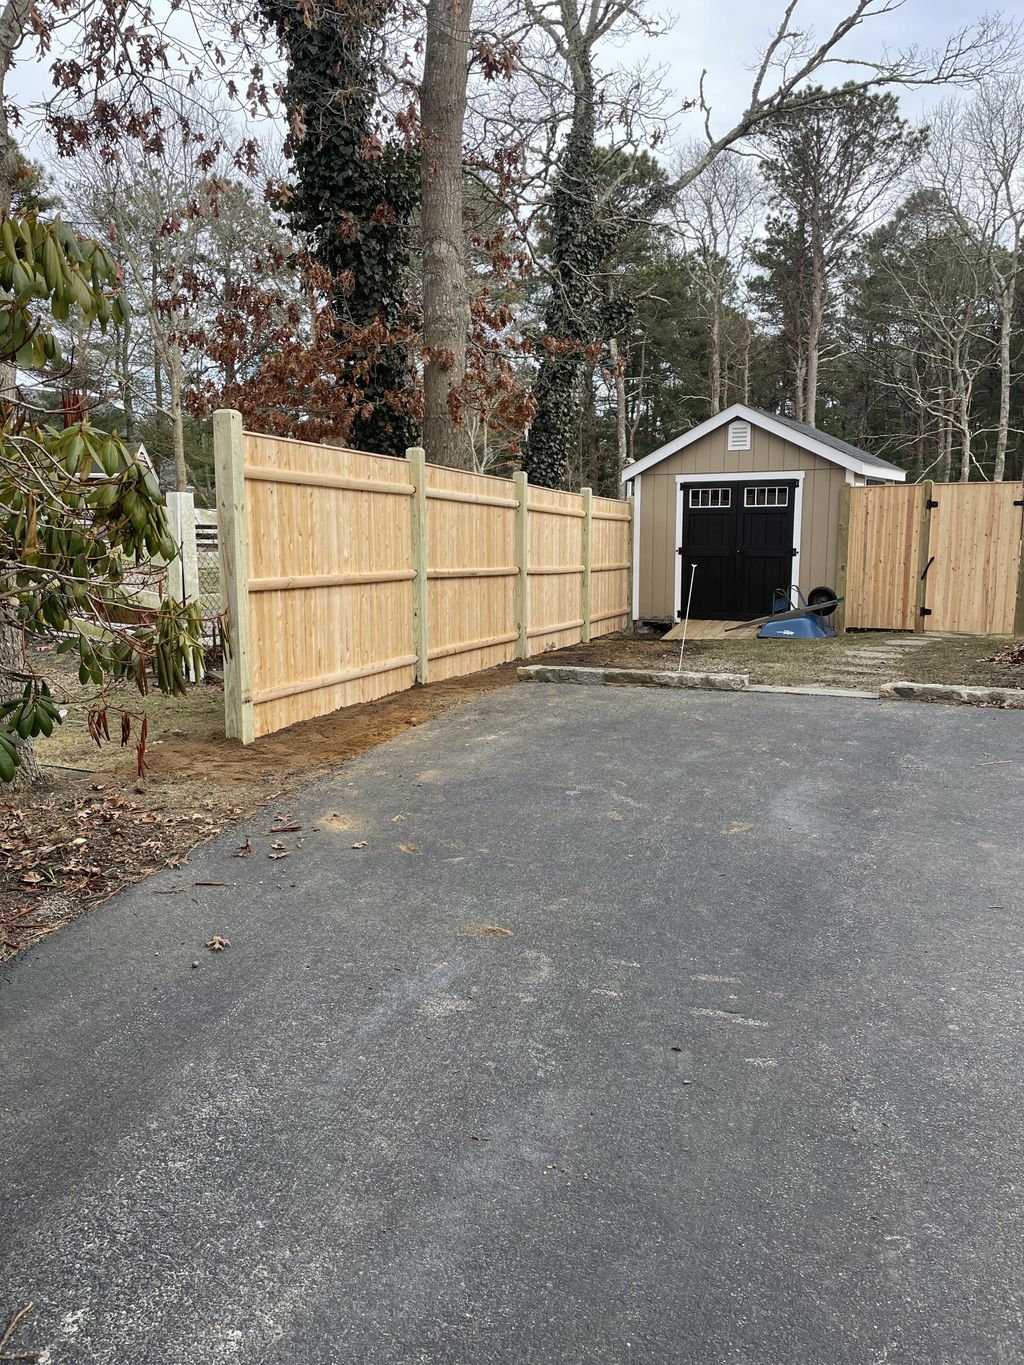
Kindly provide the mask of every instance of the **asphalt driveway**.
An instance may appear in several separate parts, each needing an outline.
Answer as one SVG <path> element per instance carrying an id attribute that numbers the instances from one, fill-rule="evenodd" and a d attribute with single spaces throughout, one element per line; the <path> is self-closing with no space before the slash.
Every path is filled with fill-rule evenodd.
<path id="1" fill-rule="evenodd" d="M 365 755 L 291 807 L 296 829 L 272 835 L 265 815 L 62 931 L 0 977 L 0 1317 L 30 1298 L 37 1306 L 8 1350 L 42 1352 L 43 1365 L 192 1365 L 199 1362 L 398 1363 L 756 1362 L 761 1365 L 1024 1361 L 1024 1078 L 1024 713 L 758 695 L 675 694 L 525 685 L 495 693 Z M 215 934 L 231 940 L 220 954 L 201 946 Z M 248 834 L 252 856 L 231 856 Z"/>

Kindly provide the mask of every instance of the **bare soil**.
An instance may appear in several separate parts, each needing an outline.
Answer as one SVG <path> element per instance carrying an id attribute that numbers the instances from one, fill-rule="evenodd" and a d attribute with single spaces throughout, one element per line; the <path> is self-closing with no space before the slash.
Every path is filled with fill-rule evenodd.
<path id="1" fill-rule="evenodd" d="M 465 677 L 422 687 L 301 724 L 245 747 L 223 737 L 223 691 L 212 681 L 192 687 L 185 699 L 124 697 L 123 702 L 132 715 L 133 737 L 129 746 L 93 744 L 85 720 L 86 695 L 72 674 L 57 672 L 55 690 L 70 705 L 67 720 L 38 750 L 44 773 L 42 786 L 0 800 L 0 962 L 49 934 L 75 916 L 163 865 L 187 865 L 189 850 L 265 805 L 286 819 L 289 792 L 332 767 L 481 694 L 516 681 L 516 665 L 510 664 Z M 906 637 L 858 633 L 826 641 L 699 641 L 687 643 L 683 664 L 703 669 L 749 672 L 753 682 L 786 685 L 816 684 L 872 688 L 894 679 L 1024 687 L 1024 656 L 1001 637 L 937 637 L 906 653 L 897 667 L 874 663 L 866 651 Z M 673 668 L 679 663 L 679 645 L 624 634 L 545 654 L 546 661 L 598 666 Z M 134 739 L 143 711 L 148 718 L 147 776 L 138 779 Z M 111 705 L 110 733 L 120 731 L 119 709 Z M 62 660 L 46 660 L 51 683 Z"/>

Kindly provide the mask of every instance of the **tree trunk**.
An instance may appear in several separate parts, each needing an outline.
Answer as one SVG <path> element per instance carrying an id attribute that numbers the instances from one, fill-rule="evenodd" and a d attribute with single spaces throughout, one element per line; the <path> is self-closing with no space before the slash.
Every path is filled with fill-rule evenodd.
<path id="1" fill-rule="evenodd" d="M 613 368 L 616 399 L 616 451 L 617 463 L 616 474 L 620 475 L 625 467 L 627 458 L 627 413 L 625 380 L 623 359 L 619 355 L 617 338 L 613 336 L 609 338 L 608 345 Z"/>
<path id="2" fill-rule="evenodd" d="M 599 336 L 601 294 L 597 282 L 605 252 L 605 240 L 597 219 L 594 77 L 589 47 L 577 24 L 566 29 L 573 88 L 573 115 L 550 205 L 552 275 L 550 296 L 544 310 L 540 361 L 533 391 L 537 406 L 524 454 L 524 467 L 531 482 L 556 489 L 564 480 L 567 458 L 577 439 L 593 361 L 589 352 Z"/>
<path id="3" fill-rule="evenodd" d="M 794 415 L 796 421 L 804 421 L 806 362 L 803 353 L 798 350 L 795 361 L 794 378 Z"/>
<path id="4" fill-rule="evenodd" d="M 153 363 L 154 385 L 154 398 L 155 406 L 158 412 L 163 409 L 164 405 L 162 376 L 163 370 L 159 347 L 154 340 Z M 151 269 L 151 286 L 150 299 L 154 307 L 158 296 L 158 278 L 156 262 L 154 257 Z M 122 230 L 120 234 L 123 240 L 125 235 Z"/>
<path id="5" fill-rule="evenodd" d="M 750 356 L 753 334 L 749 321 L 745 321 L 742 348 L 742 402 L 747 406 L 750 402 Z"/>
<path id="6" fill-rule="evenodd" d="M 422 173 L 423 345 L 423 442 L 429 459 L 437 463 L 452 463 L 458 444 L 457 402 L 465 377 L 467 343 L 470 321 L 463 224 L 463 133 L 467 94 L 468 50 L 472 0 L 429 0 L 426 12 L 426 39 L 421 97 L 422 139 Z"/>
<path id="7" fill-rule="evenodd" d="M 185 459 L 183 409 L 183 385 L 181 352 L 173 342 L 167 349 L 167 363 L 172 431 L 172 442 L 175 476 L 175 487 L 178 492 L 188 491 L 188 473 Z"/>
<path id="8" fill-rule="evenodd" d="M 824 264 L 817 259 L 812 262 L 812 277 L 808 316 L 806 347 L 806 364 L 804 382 L 803 421 L 814 427 L 816 423 L 816 415 L 821 337 L 824 313 L 825 291 Z"/>
<path id="9" fill-rule="evenodd" d="M 710 415 L 716 415 L 721 409 L 722 341 L 721 330 L 721 306 L 717 296 L 712 299 L 709 370 Z"/>
<path id="10" fill-rule="evenodd" d="M 130 353 L 131 333 L 129 316 L 117 329 L 117 347 L 120 372 L 117 379 L 125 422 L 125 443 L 130 446 L 134 443 L 136 427 L 134 394 L 130 376 Z"/>
<path id="11" fill-rule="evenodd" d="M 999 383 L 1000 381 L 997 435 L 993 476 L 994 481 L 1002 481 L 1005 477 L 1006 454 L 1008 442 L 1010 402 L 1013 379 L 1011 353 L 1011 343 L 1016 280 L 1016 256 L 1009 267 L 1010 273 L 1000 290 Z"/>
<path id="12" fill-rule="evenodd" d="M 959 386 L 957 410 L 958 424 L 961 446 L 961 459 L 960 482 L 965 483 L 970 481 L 972 457 L 972 441 L 970 427 L 970 397 L 966 384 L 961 382 Z"/>

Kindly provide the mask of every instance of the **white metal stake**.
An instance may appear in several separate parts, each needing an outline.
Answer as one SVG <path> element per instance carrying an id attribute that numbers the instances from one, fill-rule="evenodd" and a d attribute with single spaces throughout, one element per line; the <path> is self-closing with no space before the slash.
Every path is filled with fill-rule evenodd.
<path id="1" fill-rule="evenodd" d="M 680 651 L 678 668 L 676 672 L 681 672 L 690 612 L 694 582 L 696 567 L 696 563 L 691 563 L 691 575 L 688 593 Z"/>

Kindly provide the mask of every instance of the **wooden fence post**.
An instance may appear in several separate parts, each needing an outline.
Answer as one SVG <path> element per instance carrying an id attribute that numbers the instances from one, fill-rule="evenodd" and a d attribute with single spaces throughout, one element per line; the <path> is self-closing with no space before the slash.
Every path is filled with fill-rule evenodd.
<path id="1" fill-rule="evenodd" d="M 1017 588 L 1013 630 L 1015 635 L 1024 636 L 1024 512 L 1022 512 L 1022 541 L 1019 548 Z M 1024 482 L 1020 485 L 1021 505 L 1024 506 Z"/>
<path id="2" fill-rule="evenodd" d="M 844 483 L 840 493 L 840 507 L 838 525 L 836 597 L 845 598 L 847 591 L 847 577 L 852 486 Z M 832 623 L 838 635 L 846 632 L 846 604 L 844 600 L 836 610 Z"/>
<path id="3" fill-rule="evenodd" d="M 591 625 L 592 607 L 591 603 L 593 534 L 593 493 L 591 488 L 585 487 L 580 490 L 582 508 L 584 515 L 582 523 L 582 562 L 583 566 L 582 585 L 582 643 L 589 643 L 591 639 Z"/>
<path id="4" fill-rule="evenodd" d="M 409 465 L 409 475 L 415 491 L 411 500 L 411 541 L 412 567 L 415 572 L 412 589 L 413 652 L 416 656 L 416 681 L 424 685 L 428 680 L 429 640 L 428 585 L 427 571 L 428 557 L 428 537 L 425 450 L 419 446 L 407 449 L 406 455 Z"/>
<path id="5" fill-rule="evenodd" d="M 226 615 L 229 649 L 225 649 L 224 666 L 225 732 L 228 738 L 236 738 L 246 745 L 254 740 L 254 710 L 250 645 L 248 540 L 244 464 L 244 443 L 241 414 L 233 410 L 217 410 L 213 417 L 215 467 L 219 534 L 221 598 Z"/>
<path id="6" fill-rule="evenodd" d="M 515 514 L 514 552 L 517 569 L 515 600 L 516 624 L 518 635 L 516 646 L 516 658 L 527 659 L 529 652 L 529 581 L 528 577 L 529 539 L 528 506 L 528 482 L 526 473 L 521 470 L 513 474 L 514 493 L 518 504 Z"/>
<path id="7" fill-rule="evenodd" d="M 933 499 L 934 486 L 932 480 L 925 480 L 918 485 L 920 492 L 917 513 L 919 520 L 919 533 L 918 562 L 915 568 L 916 580 L 914 633 L 923 634 L 925 630 L 925 614 L 927 603 L 928 575 L 930 556 L 930 531 L 931 513 L 930 504 Z"/>

